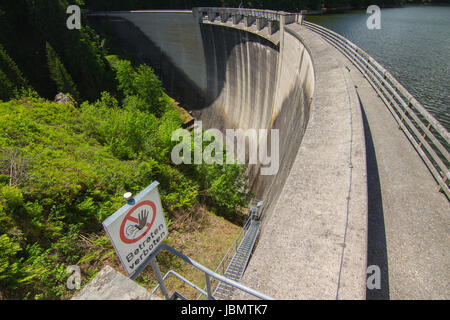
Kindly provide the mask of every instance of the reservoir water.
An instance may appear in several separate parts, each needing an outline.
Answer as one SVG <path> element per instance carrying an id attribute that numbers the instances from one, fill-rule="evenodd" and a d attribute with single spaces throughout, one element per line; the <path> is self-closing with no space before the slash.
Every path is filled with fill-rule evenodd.
<path id="1" fill-rule="evenodd" d="M 389 71 L 446 129 L 450 132 L 450 6 L 407 6 L 409 7 L 381 9 L 381 30 L 369 30 L 365 24 L 370 15 L 363 11 L 352 11 L 348 13 L 324 15 L 320 16 L 308 16 L 306 20 L 321 25 L 338 33 L 350 40 L 368 53 Z"/>

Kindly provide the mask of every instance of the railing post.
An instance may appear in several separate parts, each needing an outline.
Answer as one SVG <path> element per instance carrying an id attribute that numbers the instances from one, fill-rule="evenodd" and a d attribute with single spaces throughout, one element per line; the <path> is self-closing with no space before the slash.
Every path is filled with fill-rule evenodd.
<path id="1" fill-rule="evenodd" d="M 399 122 L 398 128 L 399 130 L 403 130 L 402 126 L 405 124 L 403 123 L 404 117 L 404 112 L 400 111 L 402 112 L 399 111 L 400 115 L 400 124 Z M 392 103 L 391 104 L 392 106 Z"/>
<path id="2" fill-rule="evenodd" d="M 200 10 L 199 8 L 193 8 L 193 15 L 196 22 L 199 23 L 203 22 L 203 14 Z"/>
<path id="3" fill-rule="evenodd" d="M 220 13 L 221 21 L 222 23 L 226 23 L 228 21 L 229 17 L 229 13 L 227 12 L 222 12 Z"/>
<path id="4" fill-rule="evenodd" d="M 166 299 L 167 300 L 171 299 L 170 298 L 167 290 L 164 283 L 164 279 L 162 278 L 160 270 L 156 260 L 156 257 L 155 257 L 151 259 L 150 264 L 153 270 L 155 276 L 159 284 L 161 291 Z"/>
<path id="5" fill-rule="evenodd" d="M 271 35 L 275 33 L 279 28 L 279 23 L 278 21 L 270 20 L 269 23 L 269 34 Z"/>
<path id="6" fill-rule="evenodd" d="M 285 25 L 286 23 L 285 16 L 282 12 L 279 16 L 280 18 L 280 31 L 281 37 L 283 37 Z"/>
<path id="7" fill-rule="evenodd" d="M 245 18 L 246 23 L 246 27 L 250 27 L 254 23 L 256 19 L 254 15 L 246 15 Z"/>
<path id="8" fill-rule="evenodd" d="M 256 19 L 256 23 L 257 29 L 258 31 L 262 30 L 265 26 L 267 21 L 266 18 L 258 17 Z"/>
<path id="9" fill-rule="evenodd" d="M 214 22 L 216 17 L 216 12 L 213 10 L 208 10 L 208 19 L 210 22 Z"/>
<path id="10" fill-rule="evenodd" d="M 207 288 L 208 300 L 213 300 L 212 292 L 211 288 L 211 284 L 210 277 L 206 272 L 205 274 L 206 286 Z"/>
<path id="11" fill-rule="evenodd" d="M 242 15 L 239 13 L 233 13 L 232 16 L 233 24 L 235 25 L 239 23 L 242 19 Z"/>

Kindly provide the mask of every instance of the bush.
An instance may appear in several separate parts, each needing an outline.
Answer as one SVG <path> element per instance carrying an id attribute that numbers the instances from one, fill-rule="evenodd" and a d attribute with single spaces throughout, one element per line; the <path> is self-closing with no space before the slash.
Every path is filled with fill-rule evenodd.
<path id="1" fill-rule="evenodd" d="M 118 88 L 125 97 L 124 104 L 125 105 L 133 109 L 152 113 L 153 114 L 158 117 L 162 116 L 170 104 L 170 101 L 163 91 L 161 82 L 154 73 L 153 69 L 146 65 L 141 65 L 135 70 L 130 61 L 124 60 L 120 60 L 115 63 L 116 73 L 116 78 L 118 82 Z"/>
<path id="2" fill-rule="evenodd" d="M 16 288 L 18 285 L 18 279 L 20 279 L 20 273 L 19 262 L 20 262 L 17 258 L 17 253 L 21 251 L 20 244 L 12 239 L 6 234 L 2 234 L 0 237 L 0 285 L 7 286 L 10 288 Z"/>
<path id="3" fill-rule="evenodd" d="M 19 208 L 23 206 L 24 201 L 23 196 L 20 190 L 16 187 L 7 186 L 3 186 L 0 190 L 0 196 L 3 200 L 4 201 L 5 209 L 10 210 L 8 211 L 13 212 Z"/>

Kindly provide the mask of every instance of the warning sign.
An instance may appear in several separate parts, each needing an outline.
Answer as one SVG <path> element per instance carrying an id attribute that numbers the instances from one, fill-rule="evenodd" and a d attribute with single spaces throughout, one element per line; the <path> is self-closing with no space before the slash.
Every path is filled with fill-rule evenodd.
<path id="1" fill-rule="evenodd" d="M 167 229 L 157 186 L 159 182 L 154 182 L 111 216 L 102 223 L 125 269 L 130 276 L 136 272 L 140 265 L 144 263 L 168 235 Z"/>

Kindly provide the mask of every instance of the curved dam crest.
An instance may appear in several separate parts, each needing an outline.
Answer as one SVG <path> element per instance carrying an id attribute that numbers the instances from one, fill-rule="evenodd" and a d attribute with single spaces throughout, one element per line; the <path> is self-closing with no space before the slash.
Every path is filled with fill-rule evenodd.
<path id="1" fill-rule="evenodd" d="M 251 189 L 257 197 L 264 200 L 265 212 L 259 243 L 243 278 L 244 284 L 280 299 L 322 298 L 326 299 L 343 298 L 365 299 L 367 238 L 367 186 L 364 133 L 357 95 L 347 70 L 334 59 L 327 44 L 318 36 L 307 30 L 300 32 L 300 26 L 294 23 L 269 36 L 231 26 L 197 22 L 191 12 L 110 12 L 90 14 L 89 18 L 95 27 L 112 33 L 119 39 L 120 45 L 140 62 L 151 65 L 161 78 L 167 91 L 192 110 L 195 117 L 203 122 L 204 128 L 231 129 L 279 129 L 280 136 L 279 155 L 280 168 L 275 176 L 262 176 L 258 165 L 249 166 L 248 170 Z"/>

